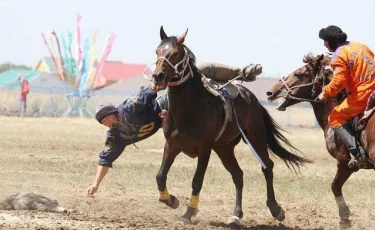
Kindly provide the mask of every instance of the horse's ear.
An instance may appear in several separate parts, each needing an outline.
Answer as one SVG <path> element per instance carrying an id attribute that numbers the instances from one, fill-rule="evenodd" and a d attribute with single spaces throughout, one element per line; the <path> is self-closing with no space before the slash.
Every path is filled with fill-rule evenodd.
<path id="1" fill-rule="evenodd" d="M 322 66 L 322 63 L 321 63 L 324 57 L 324 55 L 322 54 L 320 55 L 319 55 L 314 64 L 313 71 L 314 76 L 316 76 L 319 72 Z"/>
<path id="2" fill-rule="evenodd" d="M 320 54 L 322 55 L 319 55 L 315 63 L 315 65 L 320 66 L 322 61 L 324 58 L 324 54 Z"/>
<path id="3" fill-rule="evenodd" d="M 187 28 L 186 32 L 177 38 L 177 42 L 178 44 L 182 44 L 184 41 L 188 31 L 188 30 Z"/>
<path id="4" fill-rule="evenodd" d="M 324 54 L 321 54 L 318 59 L 320 62 L 324 59 Z"/>
<path id="5" fill-rule="evenodd" d="M 161 26 L 160 31 L 160 37 L 162 41 L 166 39 L 167 37 L 168 39 L 168 37 L 163 28 L 163 26 Z"/>
<path id="6" fill-rule="evenodd" d="M 311 53 L 307 53 L 307 54 L 303 56 L 303 61 L 302 59 L 303 63 L 310 64 L 312 59 L 312 57 Z"/>

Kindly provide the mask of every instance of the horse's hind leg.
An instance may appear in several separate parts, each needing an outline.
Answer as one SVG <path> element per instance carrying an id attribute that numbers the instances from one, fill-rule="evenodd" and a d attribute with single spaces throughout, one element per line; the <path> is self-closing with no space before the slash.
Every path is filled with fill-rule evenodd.
<path id="1" fill-rule="evenodd" d="M 240 218 L 244 217 L 243 216 L 242 205 L 243 178 L 243 172 L 238 164 L 236 157 L 235 159 L 234 150 L 235 144 L 237 144 L 238 143 L 239 139 L 235 141 L 238 142 L 236 143 L 232 143 L 227 146 L 219 146 L 214 148 L 214 150 L 218 155 L 225 168 L 228 170 L 231 175 L 236 188 L 236 202 L 234 212 L 234 216 L 229 219 L 228 223 L 231 224 L 233 223 L 237 225 L 240 225 Z"/>
<path id="2" fill-rule="evenodd" d="M 265 177 L 267 186 L 267 205 L 269 208 L 273 217 L 279 221 L 283 221 L 285 218 L 285 213 L 281 206 L 280 207 L 276 200 L 275 195 L 273 184 L 273 168 L 274 164 L 272 160 L 270 158 L 267 163 L 265 162 L 267 168 L 265 169 L 262 168 L 262 171 Z"/>
<path id="3" fill-rule="evenodd" d="M 274 165 L 273 161 L 269 158 L 269 154 L 267 148 L 266 135 L 266 131 L 263 122 L 252 122 L 247 132 L 247 137 L 256 152 L 267 168 L 261 168 L 266 180 L 267 192 L 267 205 L 273 217 L 279 221 L 283 221 L 285 218 L 285 213 L 281 206 L 280 207 L 276 200 L 273 183 L 273 169 Z"/>

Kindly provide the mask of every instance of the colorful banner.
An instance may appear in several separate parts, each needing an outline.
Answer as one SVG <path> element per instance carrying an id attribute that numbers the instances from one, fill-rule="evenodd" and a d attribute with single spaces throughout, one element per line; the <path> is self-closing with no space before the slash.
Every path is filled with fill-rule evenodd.
<path id="1" fill-rule="evenodd" d="M 72 75 L 71 68 L 71 60 L 69 55 L 68 48 L 63 31 L 61 34 L 61 38 L 63 45 L 63 51 L 64 65 L 65 63 L 64 68 L 66 75 L 65 74 L 66 80 L 69 80 Z"/>
<path id="2" fill-rule="evenodd" d="M 59 40 L 55 31 L 54 32 L 53 30 L 52 35 L 54 35 L 58 49 L 59 57 L 60 55 L 60 60 L 59 67 L 60 67 L 59 71 L 60 79 L 62 79 L 64 81 L 66 79 L 66 75 L 64 65 L 64 58 L 62 56 L 61 52 L 61 48 Z"/>
<path id="3" fill-rule="evenodd" d="M 80 95 L 82 95 L 84 90 L 86 89 L 87 84 L 87 80 L 89 64 L 89 56 L 90 44 L 88 39 L 86 39 L 84 47 L 84 53 L 83 51 L 84 56 L 82 62 L 82 72 L 81 70 L 82 75 L 80 80 L 79 91 Z"/>
<path id="4" fill-rule="evenodd" d="M 72 32 L 68 29 L 67 38 L 62 31 L 59 38 L 58 34 L 54 31 L 48 31 L 48 35 L 41 34 L 46 45 L 53 62 L 53 64 L 61 80 L 66 82 L 73 87 L 75 93 L 81 97 L 82 97 L 86 90 L 93 88 L 95 82 L 100 82 L 100 76 L 105 62 L 109 55 L 110 54 L 115 37 L 115 33 L 108 33 L 106 37 L 105 44 L 103 47 L 103 51 L 98 63 L 97 64 L 96 54 L 97 30 L 92 34 L 92 38 L 83 40 L 85 41 L 81 48 L 81 31 L 80 24 L 81 18 L 80 14 L 77 14 L 76 21 L 76 36 L 73 38 Z M 71 51 L 75 45 L 75 50 Z M 55 49 L 57 46 L 57 52 Z"/>
<path id="5" fill-rule="evenodd" d="M 42 35 L 44 42 L 48 49 L 54 65 L 56 69 L 57 71 L 58 69 L 58 67 L 56 59 L 49 45 L 48 44 L 46 39 L 44 33 L 40 34 Z"/>
<path id="6" fill-rule="evenodd" d="M 57 51 L 56 53 L 53 37 L 53 33 L 52 31 L 48 31 L 48 36 L 51 46 L 51 50 L 55 59 L 56 64 L 57 68 L 56 67 L 56 72 L 59 76 L 61 80 L 63 80 L 61 72 L 62 72 L 62 69 L 60 60 L 57 55 Z"/>
<path id="7" fill-rule="evenodd" d="M 74 78 L 75 78 L 77 70 L 76 63 L 76 61 L 73 56 L 72 51 L 72 44 L 73 40 L 71 31 L 69 29 L 68 32 L 68 44 L 70 63 L 71 77 Z"/>
<path id="8" fill-rule="evenodd" d="M 94 80 L 94 74 L 96 55 L 96 47 L 97 31 L 94 31 L 93 38 L 92 36 L 92 41 L 90 49 L 90 58 L 89 69 L 87 79 L 87 84 L 89 84 L 93 82 Z"/>
<path id="9" fill-rule="evenodd" d="M 105 61 L 109 55 L 109 54 L 111 51 L 112 44 L 114 40 L 115 36 L 114 32 L 113 34 L 112 32 L 108 39 L 106 44 L 104 52 L 101 59 L 98 67 L 97 68 L 96 73 L 94 78 L 96 82 L 99 82 L 99 77 Z"/>
<path id="10" fill-rule="evenodd" d="M 76 58 L 77 62 L 77 71 L 76 75 L 80 75 L 78 73 L 81 68 L 82 53 L 81 46 L 81 40 L 80 27 L 80 23 L 81 17 L 78 13 L 77 15 L 77 42 L 76 44 L 77 54 Z"/>

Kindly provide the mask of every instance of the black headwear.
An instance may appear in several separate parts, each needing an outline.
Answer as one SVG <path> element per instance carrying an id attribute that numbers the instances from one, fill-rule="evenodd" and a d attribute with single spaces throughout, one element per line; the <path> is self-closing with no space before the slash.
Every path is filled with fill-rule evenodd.
<path id="1" fill-rule="evenodd" d="M 117 109 L 114 105 L 110 104 L 105 104 L 107 105 L 101 105 L 100 109 L 97 112 L 95 116 L 98 122 L 102 124 L 102 119 L 109 115 L 114 114 L 118 114 L 118 110 Z"/>
<path id="2" fill-rule="evenodd" d="M 339 44 L 346 42 L 347 38 L 347 34 L 341 30 L 342 29 L 338 27 L 333 25 L 331 25 L 326 28 L 322 28 L 319 32 L 319 38 L 323 39 L 323 40 L 328 42 L 329 48 L 333 49 L 331 50 L 336 50 Z"/>

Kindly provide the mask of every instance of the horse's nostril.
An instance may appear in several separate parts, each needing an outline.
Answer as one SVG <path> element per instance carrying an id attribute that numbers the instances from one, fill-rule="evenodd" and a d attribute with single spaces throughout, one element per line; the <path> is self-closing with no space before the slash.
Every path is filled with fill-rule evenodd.
<path id="1" fill-rule="evenodd" d="M 153 73 L 152 77 L 157 81 L 159 81 L 163 80 L 166 76 L 164 72 L 160 72 L 156 73 Z"/>
<path id="2" fill-rule="evenodd" d="M 270 91 L 268 91 L 266 92 L 267 96 L 272 96 L 274 94 Z"/>
<path id="3" fill-rule="evenodd" d="M 160 72 L 158 75 L 158 79 L 162 79 L 166 76 L 164 72 Z"/>

